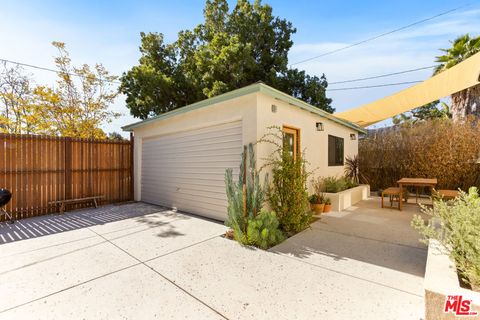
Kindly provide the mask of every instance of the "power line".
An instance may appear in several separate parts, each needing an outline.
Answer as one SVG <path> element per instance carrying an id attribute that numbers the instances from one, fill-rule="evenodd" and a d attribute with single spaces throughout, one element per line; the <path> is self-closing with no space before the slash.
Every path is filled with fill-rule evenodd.
<path id="1" fill-rule="evenodd" d="M 418 71 L 429 69 L 436 67 L 437 66 L 427 66 L 429 67 L 424 67 L 413 69 L 406 70 L 397 72 L 379 75 L 368 77 L 340 81 L 332 82 L 327 83 L 330 84 L 328 85 L 347 83 L 351 82 L 355 82 L 373 79 L 376 79 L 390 76 L 403 74 Z"/>
<path id="2" fill-rule="evenodd" d="M 414 26 L 434 19 L 448 14 L 466 7 L 471 4 L 460 6 L 453 9 L 448 10 L 435 15 L 412 23 L 390 31 L 381 34 L 349 45 L 330 51 L 324 53 L 313 57 L 298 61 L 294 63 L 290 64 L 290 66 L 296 65 L 329 55 L 366 43 L 391 34 L 397 32 L 401 31 Z"/>
<path id="3" fill-rule="evenodd" d="M 73 76 L 82 77 L 84 76 L 77 73 L 69 73 L 49 68 L 30 64 L 14 61 L 0 58 L 0 62 L 1 61 L 22 66 L 41 70 L 52 72 L 59 74 L 66 74 L 70 76 Z M 112 83 L 121 84 L 121 82 L 113 80 L 95 78 L 96 80 L 108 82 Z"/>
<path id="4" fill-rule="evenodd" d="M 381 87 L 394 86 L 401 85 L 418 83 L 423 82 L 422 80 L 418 80 L 416 81 L 400 82 L 396 83 L 392 83 L 375 85 L 364 86 L 350 87 L 343 88 L 325 89 L 328 91 L 336 91 L 349 90 L 364 89 Z"/>

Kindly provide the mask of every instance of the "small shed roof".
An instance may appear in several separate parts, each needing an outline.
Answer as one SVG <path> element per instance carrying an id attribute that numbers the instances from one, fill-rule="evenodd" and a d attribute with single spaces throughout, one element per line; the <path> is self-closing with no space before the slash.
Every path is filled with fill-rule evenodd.
<path id="1" fill-rule="evenodd" d="M 122 127 L 123 131 L 132 131 L 136 128 L 185 113 L 194 110 L 210 106 L 214 104 L 232 99 L 252 93 L 260 92 L 299 108 L 305 110 L 342 125 L 350 128 L 359 132 L 366 133 L 365 129 L 362 128 L 355 124 L 337 117 L 327 112 L 273 88 L 263 83 L 257 83 L 241 88 L 204 100 L 167 112 L 152 118 L 141 121 Z"/>

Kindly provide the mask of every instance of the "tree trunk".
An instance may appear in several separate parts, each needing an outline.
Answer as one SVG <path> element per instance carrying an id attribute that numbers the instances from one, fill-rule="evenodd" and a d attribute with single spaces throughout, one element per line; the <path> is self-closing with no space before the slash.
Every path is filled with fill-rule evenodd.
<path id="1" fill-rule="evenodd" d="M 480 119 L 480 85 L 474 86 L 451 95 L 452 103 L 450 112 L 452 113 L 452 118 L 454 122 L 462 121 L 468 116 L 472 115 Z"/>

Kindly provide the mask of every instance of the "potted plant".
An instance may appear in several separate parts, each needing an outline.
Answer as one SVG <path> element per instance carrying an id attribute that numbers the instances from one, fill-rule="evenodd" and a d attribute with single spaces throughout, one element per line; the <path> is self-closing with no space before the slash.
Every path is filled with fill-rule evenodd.
<path id="1" fill-rule="evenodd" d="M 316 214 L 320 214 L 323 212 L 324 208 L 324 200 L 323 196 L 316 194 L 314 194 L 309 197 L 309 199 L 311 210 Z"/>
<path id="2" fill-rule="evenodd" d="M 326 197 L 324 203 L 324 208 L 323 212 L 326 213 L 331 211 L 332 207 L 331 201 L 330 198 Z"/>

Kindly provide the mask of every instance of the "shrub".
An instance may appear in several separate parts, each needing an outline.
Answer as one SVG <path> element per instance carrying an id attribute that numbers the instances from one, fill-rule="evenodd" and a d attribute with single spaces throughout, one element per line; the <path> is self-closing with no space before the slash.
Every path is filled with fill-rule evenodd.
<path id="1" fill-rule="evenodd" d="M 325 202 L 324 196 L 323 195 L 313 194 L 310 196 L 309 197 L 309 202 L 312 204 L 321 204 Z"/>
<path id="2" fill-rule="evenodd" d="M 279 228 L 279 222 L 274 212 L 262 210 L 256 217 L 248 222 L 247 233 L 247 243 L 258 247 L 263 249 L 267 249 L 278 244 L 283 241 L 284 241 L 285 237 L 282 232 Z"/>
<path id="3" fill-rule="evenodd" d="M 455 123 L 450 120 L 445 120 L 433 120 L 421 122 L 411 125 L 398 126 L 372 131 L 363 139 L 359 140 L 359 157 L 361 161 L 360 172 L 365 176 L 373 190 L 382 189 L 396 185 L 396 181 L 403 177 L 419 177 L 438 178 L 437 189 L 455 189 L 459 188 L 466 190 L 471 186 L 480 187 L 480 167 L 478 160 L 480 153 L 480 143 L 473 143 L 480 140 L 479 120 L 469 120 L 459 123 Z"/>
<path id="4" fill-rule="evenodd" d="M 441 243 L 449 252 L 450 256 L 455 262 L 461 276 L 471 285 L 472 289 L 479 291 L 480 287 L 480 199 L 477 187 L 471 187 L 468 193 L 461 192 L 461 194 L 456 200 L 449 201 L 435 200 L 434 209 L 428 209 L 424 207 L 422 211 L 431 217 L 427 224 L 420 216 L 416 215 L 412 221 L 412 226 L 425 237 L 421 240 L 427 244 L 428 239 L 435 239 Z M 440 220 L 440 226 L 435 226 L 435 220 Z"/>
<path id="5" fill-rule="evenodd" d="M 306 163 L 304 154 L 298 154 L 295 160 L 289 152 L 284 150 L 283 139 L 283 133 L 279 127 L 270 127 L 274 132 L 270 131 L 258 142 L 265 143 L 269 143 L 274 146 L 274 150 L 266 160 L 265 166 L 270 167 L 272 172 L 272 181 L 268 188 L 267 195 L 270 206 L 277 215 L 282 229 L 289 233 L 295 233 L 304 230 L 310 223 L 312 214 L 309 209 L 307 186 L 307 182 L 309 174 L 306 169 Z"/>
<path id="6" fill-rule="evenodd" d="M 237 183 L 233 179 L 233 169 L 227 169 L 225 175 L 226 192 L 228 201 L 226 226 L 230 227 L 236 234 L 246 233 L 248 220 L 255 218 L 256 214 L 260 211 L 263 205 L 266 193 L 265 188 L 260 185 L 258 172 L 255 168 L 256 163 L 252 144 L 248 144 L 248 150 L 245 145 L 239 172 L 239 177 Z M 244 207 L 244 200 L 246 200 L 246 210 Z M 268 177 L 266 175 L 265 180 L 265 186 Z M 246 188 L 244 193 L 244 181 Z"/>
<path id="7" fill-rule="evenodd" d="M 315 194 L 330 193 L 335 193 L 340 192 L 357 186 L 359 185 L 350 179 L 345 177 L 340 177 L 331 176 L 327 177 L 320 177 L 313 181 L 313 187 L 315 191 Z"/>

